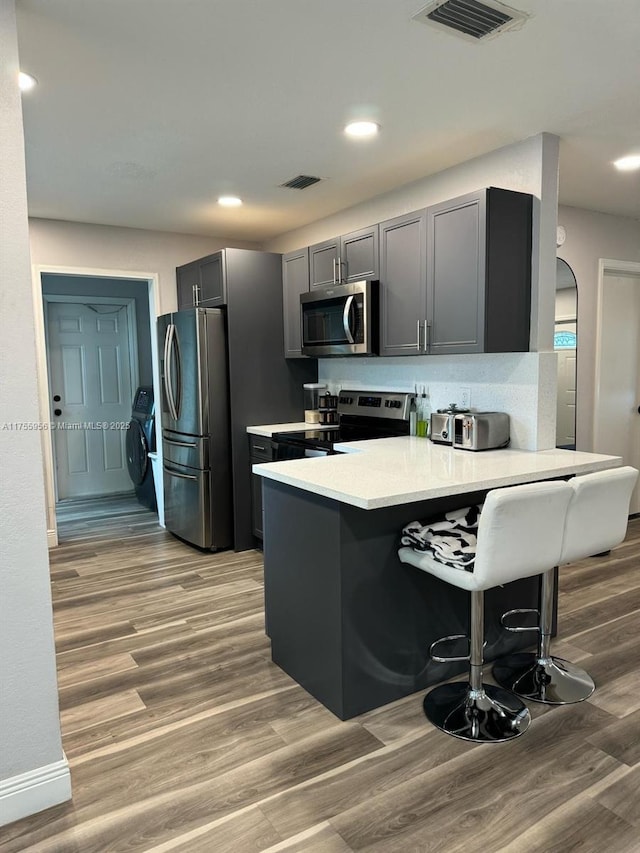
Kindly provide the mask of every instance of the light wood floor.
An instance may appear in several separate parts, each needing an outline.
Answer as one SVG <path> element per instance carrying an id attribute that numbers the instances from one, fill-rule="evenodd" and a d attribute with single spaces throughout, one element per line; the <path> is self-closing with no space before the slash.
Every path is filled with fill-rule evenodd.
<path id="1" fill-rule="evenodd" d="M 591 701 L 561 708 L 532 707 L 534 720 L 527 734 L 510 744 L 472 746 L 434 730 L 423 718 L 419 694 L 342 723 L 272 664 L 263 628 L 262 565 L 260 552 L 201 554 L 158 528 L 154 516 L 124 497 L 110 504 L 97 501 L 65 509 L 60 523 L 61 544 L 51 555 L 63 738 L 72 773 L 73 801 L 0 830 L 1 851 L 203 853 L 391 851 L 424 851 L 502 853 L 639 853 L 640 835 L 640 518 L 631 522 L 626 542 L 607 558 L 591 559 L 561 569 L 560 636 L 554 650 L 587 667 L 599 686 Z"/>

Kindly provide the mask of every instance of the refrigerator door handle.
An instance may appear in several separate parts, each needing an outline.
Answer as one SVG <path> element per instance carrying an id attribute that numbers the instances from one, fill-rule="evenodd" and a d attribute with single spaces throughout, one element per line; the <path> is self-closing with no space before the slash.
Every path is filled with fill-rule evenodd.
<path id="1" fill-rule="evenodd" d="M 182 384 L 181 365 L 179 341 L 175 324 L 172 324 L 172 329 L 170 341 L 170 351 L 175 355 L 176 375 L 176 380 L 177 390 L 174 394 L 173 381 L 171 381 L 171 394 L 176 422 L 179 418 L 180 414 L 182 393 L 181 392 Z"/>
<path id="2" fill-rule="evenodd" d="M 165 338 L 164 359 L 164 373 L 165 389 L 170 416 L 174 421 L 177 420 L 177 414 L 173 397 L 173 391 L 171 373 L 171 345 L 175 326 L 172 324 L 168 324 Z"/>
<path id="3" fill-rule="evenodd" d="M 177 441 L 169 438 L 163 437 L 163 441 L 168 444 L 176 446 L 183 447 L 195 448 L 199 445 L 195 442 Z"/>
<path id="4" fill-rule="evenodd" d="M 178 478 L 197 481 L 198 477 L 193 475 L 183 474 L 176 471 L 170 468 L 163 464 L 163 470 L 170 475 Z"/>

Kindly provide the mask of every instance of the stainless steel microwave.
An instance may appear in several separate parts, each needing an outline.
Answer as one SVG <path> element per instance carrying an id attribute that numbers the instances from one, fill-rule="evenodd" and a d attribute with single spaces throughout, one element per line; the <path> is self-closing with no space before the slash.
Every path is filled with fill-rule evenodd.
<path id="1" fill-rule="evenodd" d="M 358 355 L 375 355 L 378 351 L 379 319 L 379 282 L 375 280 L 364 280 L 348 284 L 325 287 L 300 295 L 302 347 L 303 354 L 314 357 Z"/>

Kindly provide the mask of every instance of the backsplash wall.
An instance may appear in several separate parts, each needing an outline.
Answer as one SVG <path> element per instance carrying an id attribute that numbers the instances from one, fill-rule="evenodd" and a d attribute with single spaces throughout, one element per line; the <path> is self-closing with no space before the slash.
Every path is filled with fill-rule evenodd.
<path id="1" fill-rule="evenodd" d="M 555 447 L 555 429 L 557 361 L 555 352 L 522 353 L 433 356 L 361 358 L 335 358 L 319 360 L 319 381 L 327 384 L 332 392 L 348 388 L 355 389 L 413 391 L 416 384 L 427 386 L 432 410 L 445 407 L 452 402 L 460 403 L 460 389 L 470 389 L 470 408 L 476 411 L 503 411 L 511 416 L 511 447 L 529 450 L 543 450 Z"/>

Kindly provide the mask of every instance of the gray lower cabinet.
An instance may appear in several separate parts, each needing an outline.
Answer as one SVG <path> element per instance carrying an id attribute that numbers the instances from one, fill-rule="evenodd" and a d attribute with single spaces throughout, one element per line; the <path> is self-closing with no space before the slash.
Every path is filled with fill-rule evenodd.
<path id="1" fill-rule="evenodd" d="M 282 263 L 283 283 L 284 354 L 286 358 L 307 358 L 301 353 L 301 328 L 300 295 L 309 291 L 309 251 L 306 247 L 297 251 L 291 252 L 283 255 Z"/>
<path id="2" fill-rule="evenodd" d="M 176 277 L 178 304 L 178 310 L 193 307 L 218 307 L 226 304 L 226 262 L 225 249 L 211 255 L 177 268 Z"/>
<path id="3" fill-rule="evenodd" d="M 377 224 L 309 247 L 310 288 L 330 286 L 334 284 L 347 283 L 364 279 L 379 279 L 379 229 Z"/>
<path id="4" fill-rule="evenodd" d="M 381 355 L 404 355 L 528 351 L 529 345 L 531 262 L 532 200 L 530 195 L 494 188 L 487 188 L 381 224 Z"/>
<path id="5" fill-rule="evenodd" d="M 252 532 L 255 537 L 261 540 L 263 539 L 263 510 L 262 487 L 262 478 L 252 473 L 251 474 L 251 495 L 252 505 L 251 509 L 252 525 Z M 270 438 L 249 435 L 249 443 L 250 465 L 273 461 L 273 456 L 272 443 Z"/>

